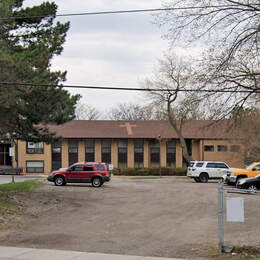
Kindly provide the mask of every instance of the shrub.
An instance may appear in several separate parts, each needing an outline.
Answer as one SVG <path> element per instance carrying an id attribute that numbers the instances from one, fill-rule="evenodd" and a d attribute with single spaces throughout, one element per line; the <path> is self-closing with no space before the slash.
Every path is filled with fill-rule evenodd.
<path id="1" fill-rule="evenodd" d="M 160 175 L 160 171 L 159 167 L 154 167 L 150 168 L 123 168 L 125 169 L 120 168 L 116 168 L 112 170 L 113 175 L 118 176 L 158 176 Z M 164 176 L 185 176 L 187 172 L 187 168 L 170 168 L 162 167 L 161 170 L 161 175 Z"/>

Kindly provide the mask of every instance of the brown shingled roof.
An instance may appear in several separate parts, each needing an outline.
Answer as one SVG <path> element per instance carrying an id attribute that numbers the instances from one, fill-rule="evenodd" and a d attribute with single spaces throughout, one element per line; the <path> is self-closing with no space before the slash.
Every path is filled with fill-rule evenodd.
<path id="1" fill-rule="evenodd" d="M 168 121 L 124 121 L 84 120 L 76 120 L 60 125 L 53 125 L 49 126 L 49 130 L 56 132 L 56 135 L 65 138 L 157 138 L 159 134 L 163 138 L 174 138 L 178 139 L 178 136 Z M 227 120 L 214 125 L 214 121 L 204 120 L 193 120 L 191 121 L 187 121 L 183 127 L 183 134 L 184 138 L 199 139 L 224 139 L 231 138 L 231 133 L 226 131 L 227 127 Z"/>

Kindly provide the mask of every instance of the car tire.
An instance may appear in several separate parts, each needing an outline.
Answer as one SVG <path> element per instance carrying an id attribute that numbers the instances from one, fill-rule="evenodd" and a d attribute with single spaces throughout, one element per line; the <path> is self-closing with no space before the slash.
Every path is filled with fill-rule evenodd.
<path id="1" fill-rule="evenodd" d="M 63 176 L 56 176 L 54 180 L 54 184 L 57 186 L 64 186 L 66 184 L 65 180 Z"/>
<path id="2" fill-rule="evenodd" d="M 207 173 L 201 173 L 199 177 L 200 182 L 205 183 L 209 182 L 208 181 L 208 177 L 209 178 Z"/>
<path id="3" fill-rule="evenodd" d="M 195 182 L 200 182 L 200 179 L 197 177 L 194 178 Z"/>
<path id="4" fill-rule="evenodd" d="M 101 178 L 99 177 L 94 177 L 92 180 L 92 186 L 96 188 L 101 187 L 103 183 Z"/>
<path id="5" fill-rule="evenodd" d="M 253 185 L 249 185 L 248 187 L 248 190 L 255 191 L 257 191 L 257 187 L 256 186 L 252 184 Z"/>

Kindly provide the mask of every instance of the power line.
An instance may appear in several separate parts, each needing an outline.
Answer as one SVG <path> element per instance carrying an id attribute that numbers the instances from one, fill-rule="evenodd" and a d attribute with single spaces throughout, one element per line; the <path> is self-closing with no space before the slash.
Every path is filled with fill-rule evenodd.
<path id="1" fill-rule="evenodd" d="M 117 14 L 134 13 L 152 12 L 167 11 L 189 10 L 192 9 L 198 9 L 227 8 L 235 7 L 237 5 L 221 5 L 217 6 L 206 6 L 198 7 L 200 6 L 192 7 L 182 7 L 162 8 L 142 9 L 124 10 L 106 11 L 92 12 L 72 13 L 63 14 L 51 15 L 28 16 L 14 16 L 0 17 L 0 20 L 24 19 L 36 18 L 55 17 L 59 17 L 78 16 L 99 15 Z"/>
<path id="2" fill-rule="evenodd" d="M 232 89 L 232 90 L 225 89 L 221 90 L 203 89 L 168 89 L 148 88 L 139 88 L 121 87 L 101 86 L 80 85 L 68 85 L 48 84 L 39 84 L 27 83 L 7 82 L 0 82 L 0 85 L 15 86 L 21 86 L 42 87 L 54 87 L 67 88 L 88 89 L 106 90 L 127 91 L 132 91 L 153 92 L 170 92 L 174 91 L 185 92 L 197 92 L 218 93 L 237 93 L 260 94 L 260 90 L 236 90 Z"/>

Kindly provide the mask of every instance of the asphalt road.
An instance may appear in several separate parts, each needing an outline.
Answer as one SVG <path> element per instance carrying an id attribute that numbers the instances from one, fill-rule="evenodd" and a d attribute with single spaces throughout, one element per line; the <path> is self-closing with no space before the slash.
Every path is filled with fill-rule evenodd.
<path id="1" fill-rule="evenodd" d="M 46 182 L 42 188 L 16 198 L 17 201 L 22 201 L 27 207 L 17 219 L 13 221 L 13 226 L 0 232 L 0 245 L 31 248 L 39 248 L 112 254 L 148 256 L 191 259 L 200 257 L 207 248 L 218 248 L 218 203 L 217 182 L 197 183 L 184 177 L 176 177 L 172 178 L 152 179 L 140 179 L 112 178 L 111 182 L 105 184 L 100 188 L 94 188 L 89 184 L 69 184 L 60 188 L 51 183 Z M 245 201 L 245 223 L 233 223 L 224 221 L 224 235 L 225 245 L 247 245 L 254 246 L 260 244 L 259 228 L 260 212 L 259 206 L 260 196 L 241 194 L 225 194 L 224 198 L 231 197 L 243 197 Z"/>

